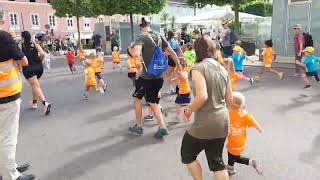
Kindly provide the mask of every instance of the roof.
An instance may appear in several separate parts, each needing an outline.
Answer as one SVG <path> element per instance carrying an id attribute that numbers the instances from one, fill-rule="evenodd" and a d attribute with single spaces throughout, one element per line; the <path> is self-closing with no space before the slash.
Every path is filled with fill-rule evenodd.
<path id="1" fill-rule="evenodd" d="M 169 0 L 170 3 L 176 3 L 183 4 L 187 4 L 187 0 Z"/>

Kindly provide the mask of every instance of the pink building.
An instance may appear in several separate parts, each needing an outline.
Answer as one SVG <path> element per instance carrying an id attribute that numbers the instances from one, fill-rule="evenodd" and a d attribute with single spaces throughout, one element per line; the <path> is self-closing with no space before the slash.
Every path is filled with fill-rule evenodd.
<path id="1" fill-rule="evenodd" d="M 55 37 L 62 38 L 68 35 L 72 38 L 77 38 L 77 26 L 75 17 L 71 18 L 59 18 L 54 15 L 54 11 L 51 6 L 48 2 L 48 0 L 0 0 L 0 7 L 4 10 L 5 16 L 5 23 L 6 21 L 5 30 L 8 31 L 14 32 L 18 35 L 23 31 L 27 30 L 33 35 L 39 32 L 44 32 L 48 31 L 45 26 L 48 25 L 50 26 L 50 31 L 54 32 Z M 101 16 L 97 18 L 87 18 L 83 17 L 80 19 L 80 23 L 81 39 L 90 39 L 93 35 L 95 24 L 99 22 L 103 22 L 108 25 L 111 21 L 128 22 L 129 18 L 127 16 L 116 15 L 112 16 Z"/>

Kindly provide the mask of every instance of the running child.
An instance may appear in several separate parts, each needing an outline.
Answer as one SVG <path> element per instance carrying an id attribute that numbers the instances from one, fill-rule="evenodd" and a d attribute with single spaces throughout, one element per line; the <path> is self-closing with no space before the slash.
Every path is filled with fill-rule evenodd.
<path id="1" fill-rule="evenodd" d="M 245 50 L 240 46 L 242 46 L 242 42 L 239 40 L 235 42 L 235 49 L 236 47 L 242 50 L 240 52 L 244 55 L 246 56 L 247 54 Z"/>
<path id="2" fill-rule="evenodd" d="M 102 48 L 101 47 L 97 47 L 99 48 L 96 48 L 96 52 L 98 60 L 99 59 L 104 60 L 104 52 L 102 52 Z M 104 61 L 103 60 L 103 62 L 104 62 Z"/>
<path id="3" fill-rule="evenodd" d="M 175 99 L 176 107 L 176 120 L 179 120 L 179 122 L 181 121 L 180 117 L 182 110 L 181 112 L 181 107 L 189 105 L 191 101 L 191 96 L 190 94 L 191 90 L 188 78 L 187 65 L 186 61 L 185 60 L 181 58 L 180 61 L 180 63 L 182 67 L 182 71 L 180 72 L 175 71 L 175 78 L 171 80 L 174 81 L 172 82 L 178 81 L 179 86 L 178 90 L 178 94 L 176 100 Z"/>
<path id="4" fill-rule="evenodd" d="M 305 83 L 304 89 L 310 88 L 311 87 L 308 77 L 314 77 L 317 82 L 320 83 L 320 81 L 318 73 L 318 68 L 320 60 L 319 58 L 313 55 L 315 51 L 316 50 L 312 47 L 308 47 L 303 50 L 305 58 L 304 59 L 302 64 L 300 61 L 296 61 L 296 64 L 304 68 L 306 71 L 303 75 L 302 73 L 302 78 Z"/>
<path id="5" fill-rule="evenodd" d="M 196 55 L 194 49 L 193 51 L 193 46 L 190 42 L 186 44 L 186 48 L 184 54 L 185 57 L 187 62 L 187 72 L 190 73 L 191 69 L 194 64 L 196 60 Z"/>
<path id="6" fill-rule="evenodd" d="M 85 50 L 84 52 L 82 45 L 79 49 L 78 53 L 79 59 L 84 66 L 85 66 L 84 60 L 85 62 L 86 59 L 86 55 Z"/>
<path id="7" fill-rule="evenodd" d="M 95 72 L 95 75 L 97 79 L 98 84 L 98 88 L 101 94 L 102 94 L 106 91 L 107 85 L 103 79 L 102 74 L 102 70 L 104 63 L 105 62 L 101 59 L 97 58 L 96 52 L 95 54 L 94 52 L 90 54 L 90 59 Z"/>
<path id="8" fill-rule="evenodd" d="M 273 44 L 272 40 L 269 40 L 265 41 L 265 47 L 262 53 L 263 59 L 263 65 L 261 69 L 260 70 L 259 75 L 254 78 L 257 80 L 259 80 L 264 73 L 266 69 L 267 70 L 272 73 L 276 75 L 280 80 L 282 80 L 284 76 L 284 74 L 283 72 L 279 72 L 275 70 L 272 69 L 272 64 L 273 62 L 276 58 L 276 52 L 272 49 L 273 45 Z"/>
<path id="9" fill-rule="evenodd" d="M 88 100 L 89 90 L 92 88 L 95 92 L 97 89 L 97 83 L 95 77 L 95 72 L 93 67 L 92 64 L 91 60 L 86 60 L 84 61 L 85 67 L 85 88 L 84 97 L 87 101 Z"/>
<path id="10" fill-rule="evenodd" d="M 119 53 L 118 48 L 119 47 L 115 46 L 114 45 L 112 54 L 113 66 L 113 70 L 116 70 L 118 68 L 120 71 L 122 68 L 120 62 L 120 51 Z"/>
<path id="11" fill-rule="evenodd" d="M 68 50 L 66 54 L 66 56 L 70 70 L 71 70 L 71 71 L 73 75 L 75 71 L 76 73 L 76 70 L 74 66 L 75 62 L 75 59 L 74 54 L 71 48 L 68 48 Z"/>
<path id="12" fill-rule="evenodd" d="M 262 129 L 252 115 L 245 110 L 245 98 L 242 93 L 237 92 L 233 92 L 233 103 L 229 109 L 230 125 L 230 133 L 229 133 L 227 146 L 228 152 L 228 163 L 227 168 L 229 175 L 235 175 L 236 173 L 234 166 L 235 163 L 245 164 L 246 165 L 251 166 L 256 170 L 258 174 L 262 175 L 262 171 L 258 169 L 258 165 L 256 160 L 253 160 L 242 156 L 243 151 L 246 144 L 247 134 L 247 128 L 256 128 L 262 134 Z"/>
<path id="13" fill-rule="evenodd" d="M 251 84 L 255 83 L 254 82 L 254 80 L 251 76 L 251 78 L 247 77 L 243 74 L 244 67 L 243 64 L 245 59 L 246 61 L 246 57 L 245 55 L 241 53 L 242 49 L 241 47 L 237 46 L 233 49 L 234 53 L 233 51 L 232 59 L 234 64 L 235 70 L 239 75 L 239 79 L 241 80 L 245 80 L 249 82 Z"/>
<path id="14" fill-rule="evenodd" d="M 225 68 L 227 71 L 231 82 L 232 90 L 233 91 L 237 90 L 236 89 L 237 81 L 239 80 L 240 76 L 238 73 L 237 74 L 234 67 L 233 60 L 228 58 L 226 59 L 225 60 Z"/>
<path id="15" fill-rule="evenodd" d="M 128 49 L 127 53 L 128 57 L 127 63 L 128 71 L 128 78 L 132 80 L 133 84 L 134 87 L 136 83 L 137 74 L 140 69 L 142 65 L 142 63 L 140 59 L 137 59 L 132 56 L 129 51 Z"/>

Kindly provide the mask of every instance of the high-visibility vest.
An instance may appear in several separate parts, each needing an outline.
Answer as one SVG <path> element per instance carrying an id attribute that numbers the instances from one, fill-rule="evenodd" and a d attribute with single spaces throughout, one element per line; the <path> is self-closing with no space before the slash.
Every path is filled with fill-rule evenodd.
<path id="1" fill-rule="evenodd" d="M 20 72 L 16 62 L 12 59 L 9 60 L 4 62 L 0 62 L 0 98 L 3 98 L 13 96 L 20 93 L 22 89 L 22 83 L 20 75 Z"/>

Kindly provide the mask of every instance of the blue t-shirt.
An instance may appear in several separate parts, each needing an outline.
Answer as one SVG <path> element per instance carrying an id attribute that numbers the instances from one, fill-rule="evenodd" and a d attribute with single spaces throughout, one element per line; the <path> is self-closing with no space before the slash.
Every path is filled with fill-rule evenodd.
<path id="1" fill-rule="evenodd" d="M 236 53 L 238 54 L 233 54 L 232 58 L 234 63 L 235 70 L 238 71 L 242 71 L 243 69 L 243 61 L 246 59 L 244 55 L 240 53 Z"/>
<path id="2" fill-rule="evenodd" d="M 172 39 L 171 39 L 168 41 L 171 47 L 175 52 L 176 53 L 178 53 L 179 45 L 179 44 L 176 40 Z"/>
<path id="3" fill-rule="evenodd" d="M 318 66 L 320 59 L 318 57 L 314 56 L 309 56 L 305 58 L 304 61 L 305 66 L 306 64 L 307 72 L 314 72 L 318 70 Z"/>

